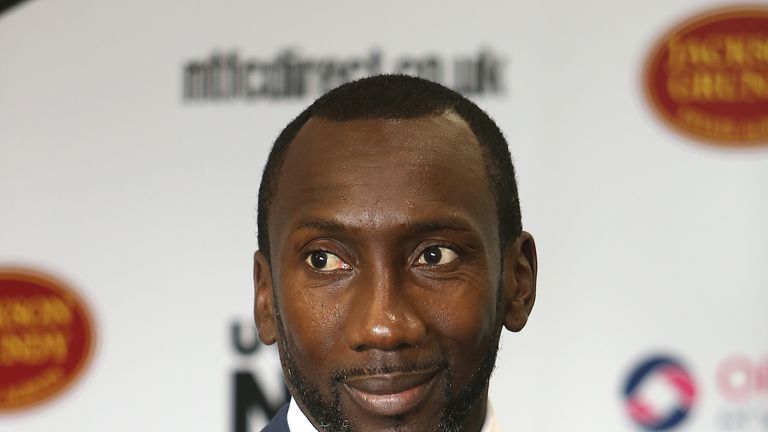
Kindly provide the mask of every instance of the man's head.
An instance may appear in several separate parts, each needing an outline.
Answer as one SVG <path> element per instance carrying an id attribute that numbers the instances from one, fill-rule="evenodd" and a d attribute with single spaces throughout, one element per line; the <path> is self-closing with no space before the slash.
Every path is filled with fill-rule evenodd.
<path id="1" fill-rule="evenodd" d="M 255 255 L 256 319 L 262 343 L 277 343 L 290 392 L 315 426 L 329 430 L 479 430 L 485 414 L 485 399 L 503 325 L 514 332 L 524 327 L 535 296 L 536 257 L 532 236 L 522 231 L 513 169 L 504 137 L 489 117 L 467 99 L 439 85 L 416 78 L 401 76 L 379 76 L 346 84 L 318 99 L 281 133 L 269 157 L 260 188 L 258 218 L 260 251 Z"/>

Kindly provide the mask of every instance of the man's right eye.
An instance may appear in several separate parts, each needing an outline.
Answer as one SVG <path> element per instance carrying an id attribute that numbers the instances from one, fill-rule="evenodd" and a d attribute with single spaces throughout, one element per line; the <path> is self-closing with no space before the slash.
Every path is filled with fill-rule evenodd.
<path id="1" fill-rule="evenodd" d="M 351 266 L 332 253 L 325 251 L 311 251 L 308 255 L 305 261 L 309 266 L 316 270 L 329 272 L 336 270 L 350 270 Z"/>

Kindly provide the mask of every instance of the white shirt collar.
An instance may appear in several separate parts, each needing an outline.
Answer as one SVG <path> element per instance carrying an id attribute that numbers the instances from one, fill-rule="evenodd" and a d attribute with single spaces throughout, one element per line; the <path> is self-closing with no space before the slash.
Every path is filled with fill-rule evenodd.
<path id="1" fill-rule="evenodd" d="M 289 408 L 287 414 L 287 422 L 291 432 L 318 432 L 301 410 L 293 398 L 291 398 Z"/>
<path id="2" fill-rule="evenodd" d="M 287 415 L 287 422 L 291 432 L 317 432 L 314 427 L 298 406 L 294 399 L 291 398 Z M 496 419 L 490 400 L 487 403 L 486 415 L 481 432 L 501 432 Z"/>

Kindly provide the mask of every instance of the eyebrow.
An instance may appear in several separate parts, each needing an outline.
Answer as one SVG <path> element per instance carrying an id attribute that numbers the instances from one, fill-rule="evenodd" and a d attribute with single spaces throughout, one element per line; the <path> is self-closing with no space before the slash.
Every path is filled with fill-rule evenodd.
<path id="1" fill-rule="evenodd" d="M 336 232 L 343 231 L 347 228 L 345 225 L 340 223 L 325 219 L 318 218 L 312 217 L 307 217 L 300 220 L 295 226 L 294 230 L 305 229 L 315 229 L 323 231 L 329 231 Z"/>
<path id="2" fill-rule="evenodd" d="M 418 222 L 409 227 L 408 231 L 413 234 L 423 234 L 442 231 L 456 231 L 463 232 L 470 231 L 469 226 L 460 222 L 451 220 L 439 220 L 437 221 Z"/>
<path id="3" fill-rule="evenodd" d="M 406 230 L 411 235 L 425 234 L 434 232 L 447 231 L 467 232 L 472 230 L 469 225 L 460 221 L 449 219 L 440 220 L 417 222 L 407 227 Z M 347 225 L 331 220 L 313 217 L 307 217 L 300 220 L 296 225 L 294 230 L 307 229 L 313 229 L 328 232 L 342 232 L 350 229 Z"/>

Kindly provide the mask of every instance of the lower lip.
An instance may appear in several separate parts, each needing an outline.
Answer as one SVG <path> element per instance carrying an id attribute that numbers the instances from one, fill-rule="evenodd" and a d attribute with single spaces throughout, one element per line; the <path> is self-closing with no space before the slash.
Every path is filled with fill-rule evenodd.
<path id="1" fill-rule="evenodd" d="M 381 416 L 391 416 L 404 414 L 412 410 L 421 404 L 430 393 L 438 375 L 434 375 L 430 380 L 419 385 L 399 393 L 382 395 L 363 392 L 347 385 L 343 385 L 354 402 L 366 411 Z"/>

